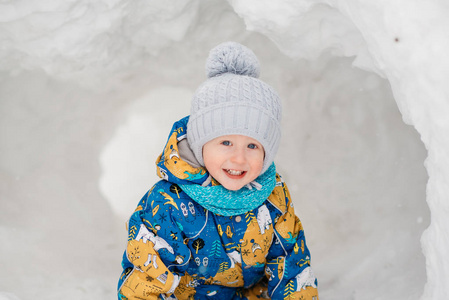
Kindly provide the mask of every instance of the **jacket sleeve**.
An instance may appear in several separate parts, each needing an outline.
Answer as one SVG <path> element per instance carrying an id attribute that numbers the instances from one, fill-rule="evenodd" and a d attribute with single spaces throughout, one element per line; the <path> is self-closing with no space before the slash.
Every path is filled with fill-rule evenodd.
<path id="1" fill-rule="evenodd" d="M 267 256 L 267 263 L 266 274 L 269 279 L 268 286 L 268 292 L 272 299 L 289 299 L 318 300 L 317 281 L 310 266 L 310 254 L 307 247 L 303 228 L 299 219 L 295 214 L 293 204 L 287 187 L 278 175 L 278 181 L 274 191 L 270 196 L 269 200 L 279 211 L 274 219 L 274 240 Z"/>
<path id="2" fill-rule="evenodd" d="M 183 242 L 181 232 L 171 213 L 173 209 L 177 210 L 177 205 L 165 183 L 159 182 L 141 200 L 137 208 L 128 221 L 128 240 L 122 263 L 123 271 L 119 281 L 118 294 L 118 299 L 158 299 L 161 294 L 169 295 L 173 293 L 179 283 L 190 257 L 190 251 Z"/>

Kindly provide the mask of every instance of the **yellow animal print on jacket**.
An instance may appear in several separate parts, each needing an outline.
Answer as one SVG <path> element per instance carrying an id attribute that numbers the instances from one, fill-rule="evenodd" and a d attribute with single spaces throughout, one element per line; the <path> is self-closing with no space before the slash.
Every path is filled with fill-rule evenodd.
<path id="1" fill-rule="evenodd" d="M 204 175 L 207 171 L 203 168 L 197 168 L 193 167 L 188 163 L 180 158 L 178 148 L 177 141 L 178 132 L 171 135 L 162 154 L 158 157 L 156 161 L 157 166 L 162 159 L 164 160 L 164 165 L 170 173 L 180 179 L 185 179 L 189 177 L 189 174 L 199 174 Z M 157 168 L 157 175 L 161 178 L 165 178 L 161 172 L 160 168 Z"/>

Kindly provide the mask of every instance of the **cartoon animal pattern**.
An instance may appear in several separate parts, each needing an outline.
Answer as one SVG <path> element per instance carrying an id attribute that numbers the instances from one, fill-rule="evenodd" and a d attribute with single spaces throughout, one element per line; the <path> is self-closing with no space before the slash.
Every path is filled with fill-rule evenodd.
<path id="1" fill-rule="evenodd" d="M 230 217 L 216 215 L 206 210 L 185 194 L 173 181 L 161 180 L 143 197 L 128 222 L 128 244 L 122 261 L 123 271 L 119 281 L 118 290 L 118 299 L 248 299 L 294 299 L 317 300 L 317 283 L 310 266 L 310 255 L 306 245 L 302 226 L 295 214 L 288 190 L 281 177 L 277 175 L 277 185 L 267 200 L 259 207 L 244 214 Z M 176 148 L 168 145 L 176 142 L 178 133 L 183 131 L 178 128 L 173 130 L 164 152 L 157 161 L 159 167 L 163 156 L 165 164 L 157 170 L 165 169 L 166 173 L 160 173 L 161 178 L 183 178 L 183 180 L 198 180 L 188 174 L 202 174 L 187 164 L 182 164 Z M 205 172 L 204 181 L 209 176 Z"/>

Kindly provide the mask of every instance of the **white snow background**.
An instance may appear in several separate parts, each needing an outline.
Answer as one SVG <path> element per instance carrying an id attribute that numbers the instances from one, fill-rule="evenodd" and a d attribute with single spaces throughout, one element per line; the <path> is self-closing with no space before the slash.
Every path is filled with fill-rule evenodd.
<path id="1" fill-rule="evenodd" d="M 261 78 L 277 90 L 283 100 L 283 140 L 276 160 L 278 169 L 290 187 L 296 210 L 304 225 L 322 300 L 341 299 L 449 299 L 449 131 L 449 3 L 445 0 L 281 0 L 277 1 L 259 0 L 200 1 L 196 0 L 48 0 L 44 1 L 2 0 L 0 6 L 0 300 L 55 299 L 116 299 L 116 283 L 121 271 L 120 263 L 127 239 L 124 223 L 142 196 L 156 180 L 154 161 L 162 149 L 173 122 L 189 113 L 190 99 L 196 88 L 205 80 L 204 65 L 209 50 L 220 42 L 231 40 L 243 43 L 255 51 L 261 63 Z"/>

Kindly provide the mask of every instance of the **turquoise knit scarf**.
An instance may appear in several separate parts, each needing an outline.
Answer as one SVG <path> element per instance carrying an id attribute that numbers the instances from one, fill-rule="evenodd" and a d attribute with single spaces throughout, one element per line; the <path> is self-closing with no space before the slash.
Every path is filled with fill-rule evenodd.
<path id="1" fill-rule="evenodd" d="M 190 197 L 205 208 L 210 211 L 216 214 L 226 216 L 233 216 L 245 213 L 254 209 L 261 205 L 268 197 L 276 186 L 276 170 L 274 162 L 267 170 L 254 181 L 241 189 L 236 191 L 228 190 L 221 185 L 204 187 L 197 184 L 180 184 L 181 189 Z"/>

